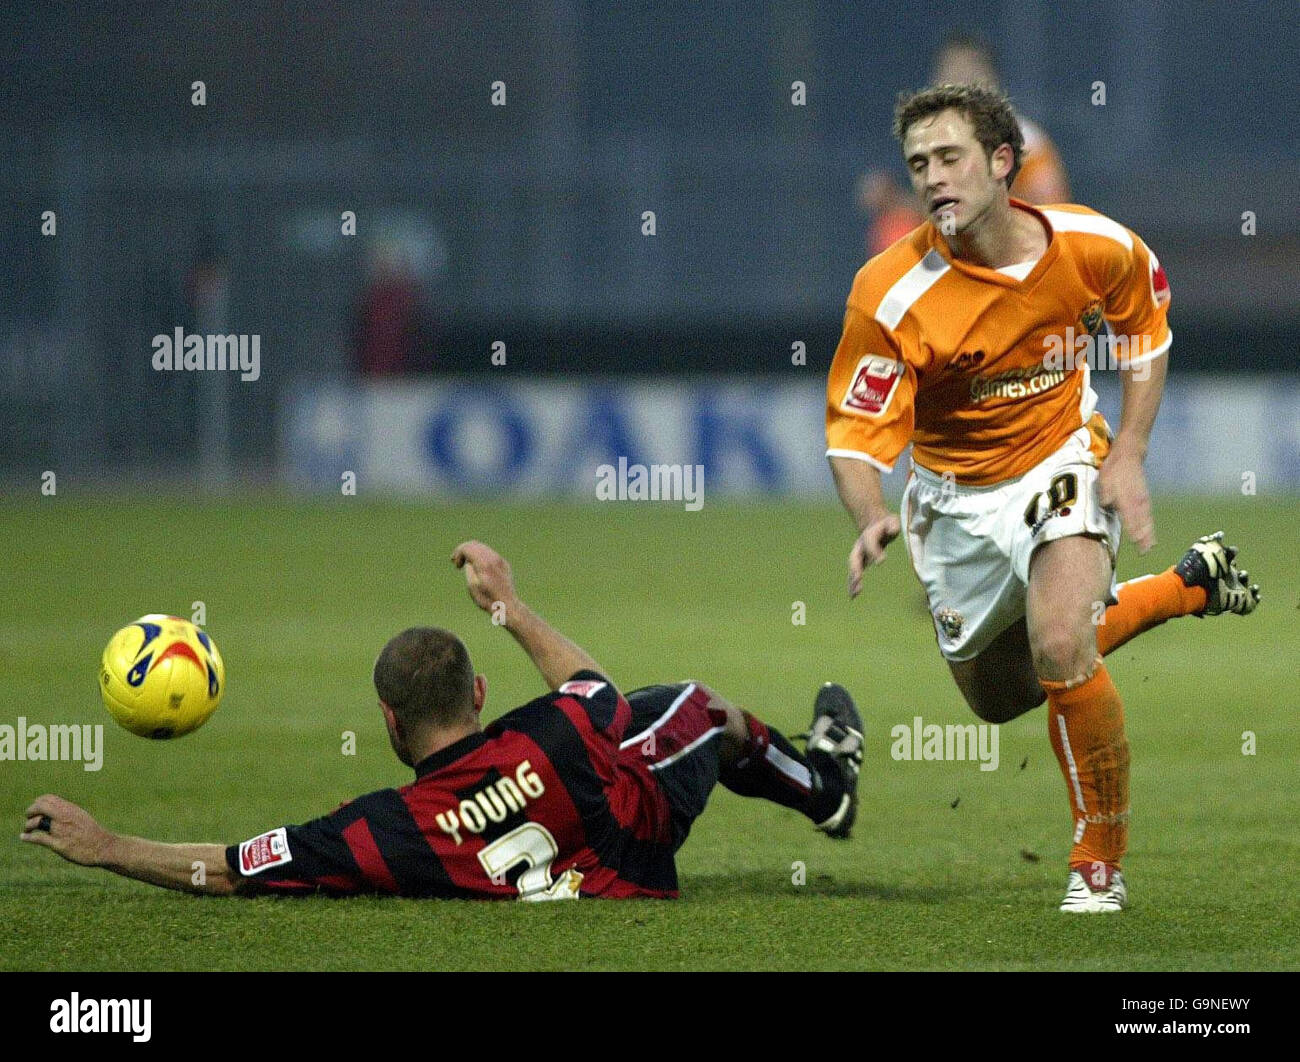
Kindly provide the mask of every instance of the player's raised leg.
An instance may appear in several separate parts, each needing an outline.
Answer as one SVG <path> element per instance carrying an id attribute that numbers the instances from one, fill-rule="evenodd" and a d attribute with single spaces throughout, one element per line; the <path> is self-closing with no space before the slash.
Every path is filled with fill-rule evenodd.
<path id="1" fill-rule="evenodd" d="M 1096 631 L 1098 653 L 1104 657 L 1144 633 L 1172 619 L 1188 616 L 1247 615 L 1254 611 L 1261 599 L 1260 587 L 1250 582 L 1248 571 L 1237 567 L 1237 549 L 1223 544 L 1222 531 L 1197 539 L 1177 564 L 1160 573 L 1139 576 L 1117 585 L 1117 602 L 1106 609 Z M 1000 724 L 1011 720 L 1040 705 L 1047 697 L 1033 666 L 1026 624 L 1020 620 L 997 637 L 980 655 L 968 661 L 950 662 L 953 677 L 973 712 L 986 721 Z"/>
<path id="2" fill-rule="evenodd" d="M 785 736 L 744 709 L 723 702 L 729 712 L 728 737 L 721 748 L 721 784 L 739 795 L 765 798 L 803 813 L 819 830 L 836 839 L 847 839 L 856 818 L 858 778 L 862 761 L 863 725 L 852 699 L 843 687 L 829 682 L 820 689 L 815 701 L 812 727 L 806 736 L 806 754 L 800 754 Z"/>
<path id="3" fill-rule="evenodd" d="M 1222 531 L 1198 539 L 1186 552 L 1178 564 L 1158 574 L 1140 576 L 1118 585 L 1118 602 L 1107 609 L 1097 633 L 1099 651 L 1105 656 L 1138 635 L 1171 619 L 1189 615 L 1202 616 L 1227 613 L 1245 615 L 1253 612 L 1260 599 L 1259 586 L 1250 583 L 1248 572 L 1236 566 L 1237 549 L 1224 545 Z"/>
<path id="4" fill-rule="evenodd" d="M 1035 550 L 1030 565 L 1026 605 L 1026 624 L 1034 666 L 1047 693 L 1049 736 L 1065 780 L 1075 822 L 1069 890 L 1062 911 L 1118 911 L 1127 899 L 1119 864 L 1126 850 L 1129 813 L 1129 754 L 1121 699 L 1098 653 L 1092 603 L 1106 598 L 1111 578 L 1111 562 L 1106 546 L 1094 538 L 1075 535 L 1042 544 Z"/>
<path id="5" fill-rule="evenodd" d="M 803 814 L 820 830 L 835 838 L 847 837 L 856 815 L 858 774 L 862 758 L 862 724 L 852 700 L 844 688 L 828 682 L 818 693 L 806 753 L 801 753 L 784 734 L 697 681 L 639 688 L 626 694 L 634 719 L 621 748 L 636 749 L 659 781 L 678 820 L 679 843 L 702 810 L 716 781 L 742 796 L 763 798 Z"/>

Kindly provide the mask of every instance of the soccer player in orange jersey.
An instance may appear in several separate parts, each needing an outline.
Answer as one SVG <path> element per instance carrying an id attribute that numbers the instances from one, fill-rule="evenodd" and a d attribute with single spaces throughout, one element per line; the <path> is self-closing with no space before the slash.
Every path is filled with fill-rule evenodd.
<path id="1" fill-rule="evenodd" d="M 968 705 L 985 721 L 1003 723 L 1047 701 L 1049 736 L 1066 782 L 1074 825 L 1065 911 L 1115 911 L 1128 898 L 1120 866 L 1127 840 L 1129 759 L 1122 703 L 1101 658 L 1131 637 L 1178 615 L 1252 612 L 1260 597 L 1217 534 L 1197 541 L 1175 568 L 1116 586 L 1113 575 L 1122 522 L 1143 553 L 1155 540 L 1143 462 L 1162 391 L 1172 334 L 1166 321 L 1170 290 L 1156 258 L 1134 231 L 1077 204 L 1034 208 L 1008 195 L 1022 152 L 1022 132 L 1004 94 L 986 87 L 944 85 L 899 99 L 894 130 L 928 221 L 861 268 L 854 281 L 828 383 L 827 450 L 839 495 L 861 531 L 849 556 L 850 595 L 858 594 L 865 571 L 901 533 L 929 601 L 939 646 Z M 1097 364 L 1122 372 L 1123 407 L 1117 435 L 1096 411 L 1088 373 Z M 898 517 L 885 504 L 880 480 L 911 442 L 913 468 Z"/>

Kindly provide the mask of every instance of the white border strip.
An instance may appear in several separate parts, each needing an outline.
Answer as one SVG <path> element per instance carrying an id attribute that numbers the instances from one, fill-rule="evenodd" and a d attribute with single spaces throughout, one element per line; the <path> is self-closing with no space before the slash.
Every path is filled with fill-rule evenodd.
<path id="1" fill-rule="evenodd" d="M 656 730 L 668 720 L 677 711 L 680 706 L 697 688 L 696 683 L 690 683 L 682 693 L 675 699 L 667 710 L 650 726 L 620 744 L 619 748 L 623 749 L 639 743 L 643 740 L 646 735 Z"/>
<path id="2" fill-rule="evenodd" d="M 666 767 L 695 749 L 714 735 L 723 731 L 726 726 L 719 725 L 708 730 L 686 746 L 665 759 L 656 763 L 648 764 L 649 770 L 656 771 Z"/>
<path id="3" fill-rule="evenodd" d="M 826 451 L 826 457 L 840 457 L 864 461 L 872 465 L 882 472 L 887 473 L 892 472 L 893 464 L 885 464 L 863 452 L 845 449 L 831 448 Z"/>
<path id="4" fill-rule="evenodd" d="M 769 744 L 764 754 L 767 761 L 771 764 L 783 775 L 798 784 L 801 788 L 811 791 L 812 787 L 812 778 L 809 769 L 805 766 L 792 759 L 774 745 Z"/>
<path id="5" fill-rule="evenodd" d="M 1138 356 L 1128 358 L 1121 367 L 1125 369 L 1146 363 L 1165 354 L 1170 350 L 1173 339 L 1173 334 L 1171 329 L 1166 339 L 1158 348 Z"/>
<path id="6" fill-rule="evenodd" d="M 1093 213 L 1082 214 L 1069 211 L 1042 209 L 1042 213 L 1048 220 L 1055 232 L 1079 232 L 1106 237 L 1120 244 L 1131 252 L 1133 248 L 1133 239 L 1123 226 L 1104 215 Z"/>
<path id="7" fill-rule="evenodd" d="M 950 270 L 951 266 L 938 251 L 932 248 L 898 280 L 886 292 L 873 315 L 876 321 L 893 331 L 916 301 L 922 296 Z"/>
<path id="8" fill-rule="evenodd" d="M 1057 717 L 1063 748 L 1067 761 L 1070 779 L 1076 798 L 1076 803 L 1081 815 L 1086 816 L 1086 809 L 1077 772 L 1077 768 L 1070 744 L 1064 716 L 1059 713 Z"/>

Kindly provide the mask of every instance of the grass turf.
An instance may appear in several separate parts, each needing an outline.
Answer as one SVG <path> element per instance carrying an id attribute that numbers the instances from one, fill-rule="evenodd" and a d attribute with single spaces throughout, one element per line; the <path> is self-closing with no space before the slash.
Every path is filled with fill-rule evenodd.
<path id="1" fill-rule="evenodd" d="M 904 552 L 897 543 L 857 603 L 844 594 L 848 520 L 830 505 L 710 505 L 696 514 L 668 506 L 403 505 L 258 499 L 218 504 L 60 496 L 0 513 L 6 555 L 0 598 L 0 724 L 106 722 L 104 768 L 96 774 L 75 763 L 0 762 L 0 812 L 11 827 L 0 854 L 0 969 L 187 969 L 1296 969 L 1300 962 L 1293 872 L 1300 861 L 1294 682 L 1300 629 L 1295 500 L 1162 500 L 1156 505 L 1161 542 L 1150 559 L 1123 553 L 1121 578 L 1172 563 L 1195 535 L 1224 526 L 1266 593 L 1254 617 L 1174 621 L 1121 649 L 1108 663 L 1126 703 L 1133 762 L 1129 912 L 1109 919 L 1059 915 L 1070 829 L 1064 786 L 1047 742 L 1042 708 L 1001 729 L 999 769 L 981 773 L 977 764 L 893 761 L 888 729 L 919 714 L 928 723 L 973 722 L 943 667 Z M 817 683 L 837 677 L 857 695 L 869 725 L 860 819 L 852 841 L 834 844 L 789 811 L 718 790 L 679 857 L 682 901 L 493 904 L 382 899 L 225 900 L 173 894 L 68 864 L 17 840 L 26 803 L 47 790 L 81 803 L 111 828 L 164 840 L 231 842 L 327 811 L 347 797 L 409 779 L 391 753 L 368 679 L 373 657 L 388 635 L 416 622 L 460 630 L 489 685 L 488 718 L 536 694 L 540 682 L 512 641 L 471 605 L 447 554 L 464 537 L 482 537 L 510 557 L 524 598 L 597 657 L 622 687 L 694 676 L 789 732 L 805 727 Z M 188 613 L 199 599 L 228 664 L 226 700 L 207 727 L 177 742 L 147 742 L 116 728 L 100 706 L 94 683 L 98 654 L 111 631 L 145 611 Z M 345 730 L 356 732 L 356 755 L 342 755 Z M 1257 754 L 1243 755 L 1243 731 L 1256 734 Z M 792 623 L 795 601 L 805 604 L 806 624 Z"/>

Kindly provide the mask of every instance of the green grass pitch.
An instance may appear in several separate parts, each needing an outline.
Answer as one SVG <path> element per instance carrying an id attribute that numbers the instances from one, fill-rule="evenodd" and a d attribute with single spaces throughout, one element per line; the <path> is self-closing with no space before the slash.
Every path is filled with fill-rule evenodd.
<path id="1" fill-rule="evenodd" d="M 1300 964 L 1295 873 L 1300 866 L 1296 668 L 1300 639 L 1297 501 L 1161 499 L 1156 506 L 1160 543 L 1148 559 L 1125 546 L 1120 577 L 1170 565 L 1196 535 L 1224 527 L 1266 596 L 1255 616 L 1173 621 L 1123 648 L 1108 662 L 1125 701 L 1133 759 L 1130 910 L 1115 918 L 1069 917 L 1058 913 L 1071 823 L 1042 708 L 1001 729 L 999 770 L 981 773 L 977 764 L 893 761 L 888 728 L 921 715 L 927 723 L 975 722 L 948 679 L 900 543 L 855 603 L 844 593 L 849 521 L 833 505 L 708 505 L 698 514 L 667 505 L 507 506 L 289 502 L 272 498 L 196 506 L 186 502 L 60 496 L 6 507 L 0 518 L 5 554 L 0 591 L 0 724 L 105 722 L 105 765 L 95 774 L 76 763 L 0 762 L 0 810 L 9 828 L 0 855 L 0 969 L 236 969 L 600 970 L 613 969 L 1296 969 Z M 859 825 L 849 843 L 827 841 L 791 812 L 718 790 L 679 857 L 682 901 L 493 904 L 372 899 L 247 900 L 186 897 L 71 865 L 17 840 L 26 803 L 47 790 L 80 802 L 111 828 L 171 841 L 234 841 L 318 814 L 361 792 L 409 780 L 389 750 L 368 673 L 386 637 L 415 622 L 459 630 L 489 682 L 488 718 L 536 694 L 540 681 L 508 636 L 471 605 L 447 554 L 462 537 L 491 542 L 512 561 L 523 597 L 596 656 L 621 686 L 697 677 L 790 733 L 805 727 L 818 682 L 840 679 L 858 696 L 869 726 Z M 204 729 L 175 742 L 148 742 L 115 727 L 95 690 L 98 654 L 113 629 L 149 610 L 187 614 L 198 599 L 227 662 L 229 691 Z M 342 755 L 346 730 L 356 732 L 356 755 Z M 1255 734 L 1256 754 L 1243 755 L 1243 731 Z M 806 624 L 792 623 L 796 601 L 806 606 Z"/>

